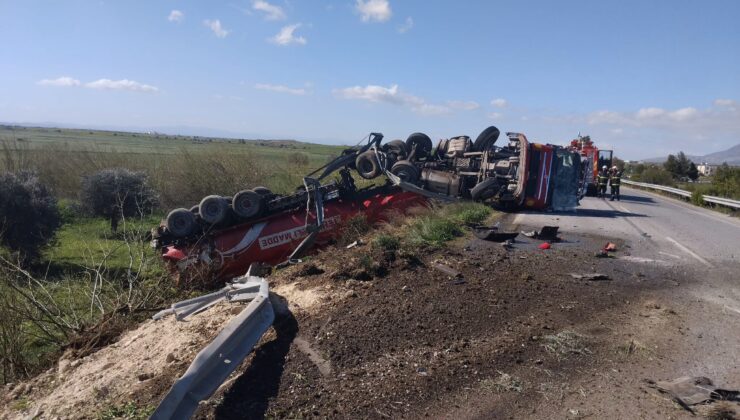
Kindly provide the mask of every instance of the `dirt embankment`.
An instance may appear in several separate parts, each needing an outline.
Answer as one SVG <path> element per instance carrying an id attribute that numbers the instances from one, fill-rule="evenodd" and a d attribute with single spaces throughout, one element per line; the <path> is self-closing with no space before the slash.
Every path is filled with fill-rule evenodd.
<path id="1" fill-rule="evenodd" d="M 196 418 L 215 419 L 323 417 L 337 418 L 500 417 L 578 418 L 585 417 L 682 417 L 686 414 L 665 398 L 646 390 L 639 377 L 654 377 L 671 357 L 671 349 L 661 346 L 681 328 L 685 315 L 664 292 L 687 282 L 688 273 L 677 274 L 664 267 L 593 256 L 600 239 L 577 238 L 546 251 L 522 243 L 509 250 L 496 243 L 461 238 L 442 251 L 417 250 L 416 257 L 374 250 L 368 245 L 352 249 L 329 249 L 304 264 L 284 270 L 271 278 L 271 290 L 287 299 L 293 315 L 280 318 L 237 372 L 197 413 Z M 202 346 L 214 336 L 235 310 L 224 304 L 183 323 L 168 320 L 159 323 L 149 322 L 130 332 L 116 344 L 78 362 L 60 362 L 60 368 L 32 381 L 33 390 L 5 396 L 11 402 L 25 401 L 24 411 L 5 407 L 6 418 L 41 411 L 50 419 L 56 412 L 69 417 L 93 417 L 103 406 L 131 401 L 141 405 L 155 404 Z M 592 281 L 573 278 L 570 273 L 603 273 L 610 280 Z M 438 263 L 461 273 L 457 276 L 433 267 Z"/>

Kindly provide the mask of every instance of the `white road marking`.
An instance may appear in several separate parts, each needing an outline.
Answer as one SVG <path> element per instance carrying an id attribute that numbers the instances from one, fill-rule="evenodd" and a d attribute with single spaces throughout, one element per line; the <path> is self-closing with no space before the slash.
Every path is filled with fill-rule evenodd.
<path id="1" fill-rule="evenodd" d="M 630 213 L 631 215 L 631 212 L 623 206 L 621 205 L 616 206 L 619 207 L 621 211 L 625 212 L 626 213 Z"/>
<path id="2" fill-rule="evenodd" d="M 680 249 L 694 258 L 708 267 L 712 268 L 712 265 L 706 260 L 692 251 L 688 248 L 677 241 L 670 237 L 666 237 L 666 239 L 674 244 Z"/>
<path id="3" fill-rule="evenodd" d="M 660 254 L 664 255 L 669 256 L 676 259 L 681 259 L 681 257 L 674 254 L 666 253 L 668 252 L 659 251 Z"/>

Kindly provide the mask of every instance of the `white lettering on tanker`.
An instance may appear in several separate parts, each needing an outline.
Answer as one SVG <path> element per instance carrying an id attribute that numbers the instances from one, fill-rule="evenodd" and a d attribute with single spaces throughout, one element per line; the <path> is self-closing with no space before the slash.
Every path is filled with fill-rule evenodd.
<path id="1" fill-rule="evenodd" d="M 259 238 L 259 245 L 262 250 L 273 248 L 293 241 L 305 238 L 308 234 L 305 226 L 298 227 L 273 234 L 264 236 Z M 339 215 L 324 219 L 321 231 L 333 229 L 341 220 Z"/>

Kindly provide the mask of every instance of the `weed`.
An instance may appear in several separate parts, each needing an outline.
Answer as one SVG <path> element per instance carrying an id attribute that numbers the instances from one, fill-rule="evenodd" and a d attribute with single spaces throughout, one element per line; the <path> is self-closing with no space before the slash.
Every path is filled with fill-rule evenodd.
<path id="1" fill-rule="evenodd" d="M 409 240 L 412 244 L 438 246 L 459 236 L 462 232 L 459 224 L 452 220 L 437 215 L 429 214 L 417 218 L 411 223 L 408 235 Z"/>
<path id="2" fill-rule="evenodd" d="M 154 412 L 154 407 L 150 406 L 140 407 L 133 402 L 129 402 L 124 404 L 108 406 L 99 413 L 98 418 L 100 420 L 110 420 L 119 419 L 132 420 L 147 419 Z"/>
<path id="3" fill-rule="evenodd" d="M 455 203 L 444 208 L 444 214 L 448 215 L 455 220 L 463 224 L 478 224 L 482 222 L 492 214 L 492 210 L 490 207 L 480 203 Z"/>

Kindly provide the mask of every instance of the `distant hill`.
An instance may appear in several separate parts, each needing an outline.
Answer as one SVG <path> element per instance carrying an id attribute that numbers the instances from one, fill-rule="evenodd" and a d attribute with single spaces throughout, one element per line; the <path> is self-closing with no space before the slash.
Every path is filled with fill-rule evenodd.
<path id="1" fill-rule="evenodd" d="M 738 144 L 726 150 L 712 153 L 703 156 L 687 155 L 687 158 L 694 162 L 696 165 L 704 162 L 717 165 L 721 164 L 725 162 L 734 166 L 740 166 L 740 144 Z M 667 157 L 644 159 L 643 162 L 656 163 L 661 163 L 666 161 Z"/>

